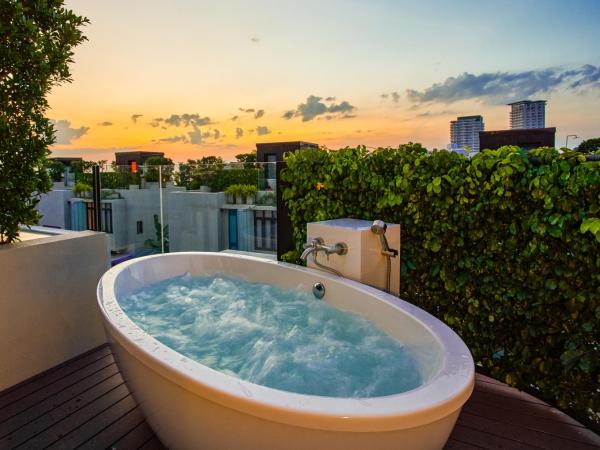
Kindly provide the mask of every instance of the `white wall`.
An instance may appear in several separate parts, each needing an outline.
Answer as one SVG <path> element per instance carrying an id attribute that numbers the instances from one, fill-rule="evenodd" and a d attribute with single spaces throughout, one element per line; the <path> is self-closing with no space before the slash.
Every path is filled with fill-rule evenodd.
<path id="1" fill-rule="evenodd" d="M 69 229 L 71 224 L 70 223 L 69 211 L 67 204 L 69 199 L 73 197 L 72 190 L 63 188 L 61 189 L 55 189 L 41 196 L 40 201 L 37 206 L 38 211 L 43 215 L 39 222 L 39 225 L 56 228 Z"/>
<path id="2" fill-rule="evenodd" d="M 84 231 L 0 246 L 0 338 L 0 391 L 104 343 L 106 339 L 96 300 L 96 286 L 101 276 L 109 268 L 106 234 Z"/>
<path id="3" fill-rule="evenodd" d="M 169 225 L 169 235 L 170 251 L 218 251 L 223 248 L 222 223 L 221 205 L 226 201 L 224 192 L 209 193 L 190 191 L 170 192 L 167 195 L 166 221 Z"/>

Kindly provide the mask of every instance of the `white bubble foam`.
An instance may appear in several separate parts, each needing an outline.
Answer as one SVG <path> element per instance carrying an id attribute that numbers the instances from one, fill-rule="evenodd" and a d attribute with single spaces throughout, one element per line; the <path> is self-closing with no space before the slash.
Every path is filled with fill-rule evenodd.
<path id="1" fill-rule="evenodd" d="M 301 290 L 285 290 L 273 286 L 222 276 L 193 277 L 186 275 L 144 287 L 119 301 L 121 307 L 138 326 L 161 342 L 188 357 L 212 368 L 254 383 L 298 393 L 339 397 L 371 397 L 388 395 L 408 391 L 421 385 L 422 381 L 416 362 L 411 356 L 411 352 L 400 343 L 387 335 L 363 317 L 337 309 Z"/>

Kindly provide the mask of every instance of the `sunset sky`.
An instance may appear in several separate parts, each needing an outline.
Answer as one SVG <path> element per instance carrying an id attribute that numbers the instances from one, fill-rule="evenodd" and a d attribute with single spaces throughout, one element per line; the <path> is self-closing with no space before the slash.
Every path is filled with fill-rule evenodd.
<path id="1" fill-rule="evenodd" d="M 48 116 L 56 122 L 57 140 L 53 155 L 113 160 L 115 151 L 139 149 L 158 150 L 177 161 L 217 154 L 230 161 L 235 154 L 255 149 L 255 143 L 291 140 L 311 141 L 332 148 L 362 144 L 369 146 L 393 146 L 410 141 L 441 149 L 449 143 L 449 121 L 461 115 L 483 114 L 486 130 L 508 129 L 509 100 L 548 99 L 546 126 L 557 126 L 557 147 L 564 144 L 567 133 L 586 138 L 600 136 L 600 1 L 410 1 L 235 1 L 73 0 L 66 5 L 92 22 L 84 30 L 89 40 L 77 48 L 72 68 L 73 82 L 53 89 Z"/>

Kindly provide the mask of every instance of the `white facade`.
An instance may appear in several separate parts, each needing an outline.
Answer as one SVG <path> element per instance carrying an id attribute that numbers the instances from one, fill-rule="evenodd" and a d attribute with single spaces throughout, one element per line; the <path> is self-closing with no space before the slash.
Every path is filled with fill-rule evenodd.
<path id="1" fill-rule="evenodd" d="M 522 129 L 545 128 L 545 108 L 546 102 L 545 100 L 533 101 L 526 100 L 509 104 L 511 106 L 510 119 L 510 129 Z"/>
<path id="2" fill-rule="evenodd" d="M 479 115 L 474 116 L 467 116 L 459 117 L 455 120 L 450 122 L 450 131 L 451 143 L 448 149 L 454 151 L 460 149 L 464 152 L 467 147 L 473 152 L 477 152 L 480 150 L 479 139 L 479 132 L 484 130 L 483 116 Z"/>
<path id="3" fill-rule="evenodd" d="M 162 201 L 165 239 L 169 244 L 169 251 L 219 251 L 230 249 L 248 252 L 273 253 L 276 249 L 276 207 L 256 204 L 227 204 L 225 192 L 209 192 L 187 191 L 183 188 L 170 186 L 163 189 Z M 160 227 L 154 220 L 160 216 L 160 189 L 150 185 L 147 189 L 118 189 L 109 191 L 118 198 L 102 198 L 102 230 L 107 233 L 109 249 L 115 258 L 137 256 L 160 251 Z M 41 214 L 40 225 L 73 230 L 85 230 L 89 228 L 91 200 L 73 197 L 71 190 L 61 188 L 42 195 L 37 207 Z M 258 199 L 270 193 L 260 190 L 257 195 Z"/>

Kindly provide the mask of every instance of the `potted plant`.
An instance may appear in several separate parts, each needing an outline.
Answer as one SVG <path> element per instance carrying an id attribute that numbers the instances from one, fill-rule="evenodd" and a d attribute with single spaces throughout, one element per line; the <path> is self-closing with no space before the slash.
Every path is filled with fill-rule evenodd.
<path id="1" fill-rule="evenodd" d="M 246 200 L 246 204 L 253 205 L 255 202 L 255 197 L 257 193 L 258 190 L 256 186 L 252 185 L 244 185 L 242 186 L 244 195 Z"/>
<path id="2" fill-rule="evenodd" d="M 239 197 L 240 189 L 239 190 L 239 185 L 235 184 L 232 184 L 226 188 L 225 193 L 227 197 L 227 202 L 232 204 L 236 203 L 236 197 Z"/>
<path id="3" fill-rule="evenodd" d="M 77 197 L 82 198 L 89 198 L 92 191 L 92 187 L 89 185 L 82 182 L 76 182 L 72 189 L 73 194 Z"/>

